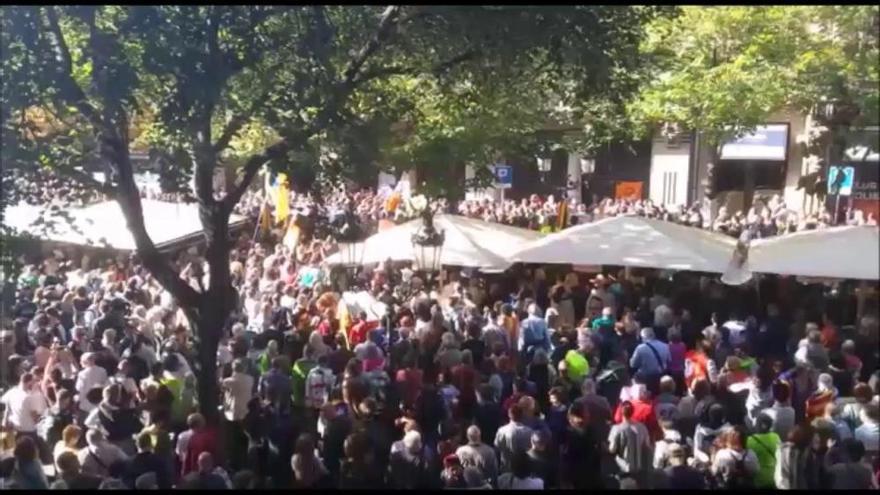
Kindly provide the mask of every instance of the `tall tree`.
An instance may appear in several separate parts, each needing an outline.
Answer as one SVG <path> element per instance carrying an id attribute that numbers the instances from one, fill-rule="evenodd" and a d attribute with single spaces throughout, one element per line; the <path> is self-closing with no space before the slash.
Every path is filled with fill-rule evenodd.
<path id="1" fill-rule="evenodd" d="M 630 107 L 631 116 L 650 131 L 669 122 L 700 133 L 701 141 L 710 151 L 712 164 L 717 164 L 723 143 L 753 130 L 775 112 L 786 109 L 808 113 L 824 102 L 833 101 L 859 115 L 852 123 L 876 121 L 878 87 L 877 42 L 876 26 L 878 13 L 877 6 L 732 6 L 728 7 L 684 7 L 676 18 L 661 18 L 651 24 L 642 51 L 655 68 L 652 82 L 643 87 L 641 96 Z"/>
<path id="2" fill-rule="evenodd" d="M 416 78 L 443 87 L 501 88 L 521 79 L 542 78 L 550 84 L 563 84 L 571 98 L 588 95 L 613 95 L 631 90 L 627 74 L 638 66 L 637 52 L 644 24 L 664 8 L 605 6 L 523 7 L 483 6 L 132 6 L 30 6 L 2 8 L 2 111 L 4 168 L 49 167 L 114 197 L 125 216 L 143 264 L 173 297 L 188 317 L 198 345 L 197 373 L 200 408 L 209 418 L 216 418 L 219 393 L 214 375 L 217 345 L 234 301 L 230 279 L 228 222 L 230 213 L 264 165 L 279 170 L 319 164 L 322 169 L 345 170 L 344 155 L 326 152 L 383 106 L 378 98 L 397 77 Z M 206 244 L 209 284 L 203 293 L 192 288 L 160 253 L 147 233 L 129 151 L 135 126 L 143 133 L 136 138 L 162 145 L 174 158 L 175 167 L 192 175 Z M 223 192 L 213 189 L 212 174 L 222 160 L 233 154 L 240 164 L 237 180 Z M 106 181 L 97 182 L 81 166 L 90 154 L 98 154 L 107 165 Z M 60 124 L 54 132 L 45 132 L 31 118 L 35 108 L 47 112 Z M 242 134 L 256 131 L 263 143 L 248 145 Z M 454 92 L 439 91 L 443 98 L 457 98 Z"/>

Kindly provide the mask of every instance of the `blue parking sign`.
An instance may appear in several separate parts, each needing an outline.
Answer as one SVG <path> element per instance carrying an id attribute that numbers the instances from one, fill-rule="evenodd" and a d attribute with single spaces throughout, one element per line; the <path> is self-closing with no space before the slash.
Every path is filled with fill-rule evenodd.
<path id="1" fill-rule="evenodd" d="M 829 168 L 828 179 L 828 191 L 830 195 L 850 196 L 853 188 L 855 171 L 853 167 L 831 166 Z"/>
<path id="2" fill-rule="evenodd" d="M 492 165 L 496 181 L 496 187 L 503 188 L 511 188 L 512 186 L 513 175 L 512 166 L 500 164 Z"/>

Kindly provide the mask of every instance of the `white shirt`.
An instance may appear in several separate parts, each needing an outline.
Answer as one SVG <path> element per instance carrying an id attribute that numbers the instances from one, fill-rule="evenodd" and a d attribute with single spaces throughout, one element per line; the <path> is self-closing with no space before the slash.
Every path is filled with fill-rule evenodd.
<path id="1" fill-rule="evenodd" d="M 855 430 L 854 435 L 855 439 L 860 441 L 864 446 L 866 451 L 877 453 L 880 448 L 880 426 L 876 423 L 864 423 Z"/>
<path id="2" fill-rule="evenodd" d="M 107 385 L 109 380 L 105 369 L 99 366 L 92 365 L 82 369 L 77 375 L 75 388 L 79 396 L 79 401 L 80 411 L 89 412 L 96 407 L 88 401 L 86 397 L 89 391 L 97 387 L 103 387 Z"/>
<path id="3" fill-rule="evenodd" d="M 34 415 L 41 416 L 48 407 L 42 394 L 36 391 L 26 391 L 19 385 L 7 391 L 0 400 L 5 404 L 8 418 L 17 432 L 28 433 L 35 432 L 38 419 L 34 420 Z"/>
<path id="4" fill-rule="evenodd" d="M 252 376 L 242 373 L 235 372 L 230 376 L 222 381 L 222 387 L 224 391 L 224 415 L 228 421 L 240 421 L 247 415 L 247 403 L 253 396 L 253 390 L 254 380 Z"/>
<path id="5" fill-rule="evenodd" d="M 730 344 L 735 347 L 744 344 L 746 339 L 745 332 L 747 328 L 745 323 L 741 321 L 729 320 L 722 325 L 722 327 L 727 328 L 730 333 Z"/>
<path id="6" fill-rule="evenodd" d="M 189 429 L 179 434 L 176 444 L 175 452 L 179 458 L 183 461 L 187 452 L 188 444 L 193 434 L 192 430 Z"/>
<path id="7" fill-rule="evenodd" d="M 79 451 L 78 456 L 83 472 L 89 474 L 96 476 L 107 476 L 108 470 L 112 464 L 118 461 L 125 461 L 129 458 L 120 448 L 109 442 L 105 441 L 95 447 L 88 446 Z"/>
<path id="8" fill-rule="evenodd" d="M 122 386 L 125 391 L 133 398 L 137 398 L 138 389 L 137 385 L 134 379 L 130 377 L 122 375 L 117 374 L 109 379 L 111 383 L 117 383 Z"/>

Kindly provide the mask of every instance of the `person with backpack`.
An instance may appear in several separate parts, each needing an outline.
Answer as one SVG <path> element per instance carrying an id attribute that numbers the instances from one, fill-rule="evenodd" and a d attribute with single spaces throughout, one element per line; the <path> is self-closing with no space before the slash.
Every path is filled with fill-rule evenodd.
<path id="1" fill-rule="evenodd" d="M 773 421 L 770 416 L 762 413 L 758 415 L 755 426 L 758 431 L 750 435 L 746 443 L 747 448 L 756 454 L 760 468 L 758 473 L 755 478 L 755 487 L 761 489 L 776 489 L 773 477 L 776 464 L 776 452 L 781 442 L 779 435 L 772 431 L 773 425 Z"/>
<path id="2" fill-rule="evenodd" d="M 754 487 L 754 479 L 759 471 L 760 467 L 756 454 L 745 446 L 747 434 L 743 426 L 737 426 L 725 434 L 722 441 L 723 447 L 716 452 L 711 467 L 711 471 L 718 486 L 725 489 L 749 489 Z"/>
<path id="3" fill-rule="evenodd" d="M 655 395 L 659 392 L 659 381 L 668 368 L 671 358 L 668 345 L 656 339 L 653 328 L 647 327 L 642 329 L 640 334 L 642 343 L 637 346 L 630 360 L 630 367 L 635 371 L 635 375 L 644 383 L 648 386 L 648 390 Z"/>
<path id="4" fill-rule="evenodd" d="M 817 458 L 812 448 L 815 431 L 810 425 L 797 425 L 790 431 L 786 442 L 781 445 L 776 453 L 776 465 L 774 473 L 774 480 L 777 488 L 786 490 L 793 489 L 805 489 L 810 490 L 819 488 L 819 475 L 821 460 Z"/>

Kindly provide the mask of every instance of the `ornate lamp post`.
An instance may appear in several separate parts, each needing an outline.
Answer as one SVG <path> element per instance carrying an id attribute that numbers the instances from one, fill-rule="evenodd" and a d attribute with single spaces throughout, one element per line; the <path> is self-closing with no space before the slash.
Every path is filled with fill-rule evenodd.
<path id="1" fill-rule="evenodd" d="M 423 210 L 421 214 L 423 225 L 412 237 L 412 241 L 415 263 L 417 270 L 423 272 L 430 278 L 441 269 L 441 257 L 443 245 L 445 241 L 445 231 L 438 231 L 433 224 L 433 213 L 430 206 L 426 206 Z"/>
<path id="2" fill-rule="evenodd" d="M 353 203 L 349 202 L 340 220 L 337 220 L 333 235 L 338 245 L 342 262 L 348 276 L 353 280 L 356 276 L 362 265 L 365 249 L 365 241 L 367 237 L 367 233 L 354 211 Z"/>
<path id="3" fill-rule="evenodd" d="M 541 181 L 542 183 L 546 182 L 547 176 L 552 168 L 552 160 L 549 158 L 536 157 L 537 166 L 540 173 Z"/>

